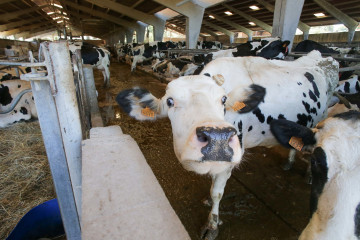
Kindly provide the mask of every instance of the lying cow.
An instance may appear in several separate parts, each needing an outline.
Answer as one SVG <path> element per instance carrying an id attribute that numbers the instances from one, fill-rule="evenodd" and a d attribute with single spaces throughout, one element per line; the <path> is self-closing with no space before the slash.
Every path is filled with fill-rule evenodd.
<path id="1" fill-rule="evenodd" d="M 310 206 L 311 218 L 309 223 L 300 236 L 299 240 L 317 240 L 360 239 L 360 153 L 359 149 L 360 137 L 360 112 L 356 111 L 349 111 L 327 119 L 319 124 L 312 130 L 298 124 L 285 120 L 280 120 L 272 121 L 271 126 L 271 130 L 280 143 L 285 146 L 291 148 L 292 143 L 299 147 L 302 151 L 308 151 L 312 152 L 311 165 L 311 169 L 313 181 L 311 188 Z"/>
<path id="2" fill-rule="evenodd" d="M 322 53 L 335 54 L 339 54 L 339 52 L 327 47 L 316 42 L 311 40 L 306 40 L 299 42 L 294 49 L 294 52 L 310 52 L 314 50 L 316 50 Z"/>
<path id="3" fill-rule="evenodd" d="M 28 120 L 32 118 L 38 118 L 37 113 L 35 105 L 33 96 L 31 90 L 30 82 L 21 80 L 10 80 L 1 82 L 0 87 L 0 128 L 6 127 L 14 123 L 18 122 L 22 120 Z"/>
<path id="4" fill-rule="evenodd" d="M 107 49 L 99 47 L 96 46 L 85 42 L 69 42 L 69 49 L 73 55 L 77 49 L 80 49 L 83 62 L 83 64 L 88 64 L 92 65 L 98 69 L 102 71 L 104 78 L 104 86 L 110 87 L 110 72 L 109 68 L 110 64 L 110 53 Z"/>
<path id="5" fill-rule="evenodd" d="M 257 57 L 220 58 L 208 63 L 199 76 L 184 76 L 170 82 L 167 87 L 165 96 L 160 99 L 156 98 L 145 89 L 137 88 L 129 89 L 119 93 L 116 100 L 124 111 L 138 120 L 153 120 L 168 116 L 171 122 L 174 142 L 174 150 L 178 159 L 186 169 L 201 174 L 210 174 L 212 178 L 211 196 L 213 204 L 204 233 L 206 239 L 214 239 L 217 234 L 219 221 L 219 204 L 222 197 L 226 183 L 231 174 L 232 170 L 240 161 L 245 149 L 260 146 L 270 147 L 278 143 L 270 131 L 270 123 L 275 119 L 287 119 L 295 121 L 303 126 L 313 127 L 327 114 L 328 102 L 338 82 L 338 63 L 331 58 L 322 58 L 319 52 L 315 51 L 292 62 L 273 60 Z"/>

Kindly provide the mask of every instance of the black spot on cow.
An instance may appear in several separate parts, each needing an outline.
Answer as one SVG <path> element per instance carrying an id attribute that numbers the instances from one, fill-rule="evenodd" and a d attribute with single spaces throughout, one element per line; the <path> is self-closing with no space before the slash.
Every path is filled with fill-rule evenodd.
<path id="1" fill-rule="evenodd" d="M 268 116 L 267 119 L 267 124 L 270 124 L 271 122 L 274 118 L 272 116 Z"/>
<path id="2" fill-rule="evenodd" d="M 302 84 L 301 82 L 297 82 L 297 83 L 300 87 Z"/>
<path id="3" fill-rule="evenodd" d="M 306 114 L 297 114 L 297 119 L 298 119 L 297 123 L 301 125 L 306 126 L 308 121 L 308 118 Z"/>
<path id="4" fill-rule="evenodd" d="M 18 87 L 19 88 L 22 86 L 19 84 Z"/>
<path id="5" fill-rule="evenodd" d="M 303 91 L 303 96 L 306 97 L 306 95 Z"/>
<path id="6" fill-rule="evenodd" d="M 32 100 L 34 100 L 34 97 L 32 95 Z"/>
<path id="7" fill-rule="evenodd" d="M 264 114 L 262 114 L 261 110 L 258 108 L 257 108 L 252 112 L 255 116 L 256 114 L 256 116 L 261 123 L 264 123 L 265 122 L 265 118 Z"/>
<path id="8" fill-rule="evenodd" d="M 238 124 L 239 134 L 238 136 L 241 148 L 243 145 L 243 141 L 242 143 L 243 135 L 242 127 L 243 125 L 241 120 Z"/>
<path id="9" fill-rule="evenodd" d="M 317 102 L 317 98 L 314 93 L 313 91 L 309 90 L 309 97 L 315 102 Z"/>
<path id="10" fill-rule="evenodd" d="M 102 49 L 98 48 L 97 50 L 99 51 L 102 57 L 106 56 L 105 55 L 104 51 Z"/>
<path id="11" fill-rule="evenodd" d="M 24 115 L 28 114 L 28 110 L 24 107 L 21 107 L 20 109 L 20 113 L 24 114 Z"/>
<path id="12" fill-rule="evenodd" d="M 253 126 L 251 126 L 248 128 L 248 132 L 250 132 L 253 128 Z"/>
<path id="13" fill-rule="evenodd" d="M 303 75 L 311 82 L 313 82 L 314 78 L 314 77 L 311 73 L 307 72 Z"/>
<path id="14" fill-rule="evenodd" d="M 264 135 L 265 133 L 265 131 L 260 132 Z"/>
<path id="15" fill-rule="evenodd" d="M 0 104 L 4 106 L 5 106 L 11 103 L 13 99 L 10 93 L 8 86 L 4 86 L 2 83 L 0 86 Z"/>
<path id="16" fill-rule="evenodd" d="M 265 88 L 261 86 L 256 84 L 249 85 L 252 92 L 243 102 L 245 105 L 245 107 L 239 110 L 238 109 L 238 113 L 246 113 L 251 111 L 258 107 L 258 105 L 262 102 L 264 102 L 264 99 L 266 94 L 266 90 Z M 264 116 L 263 114 L 263 118 L 265 118 Z"/>
<path id="17" fill-rule="evenodd" d="M 204 73 L 204 75 L 210 77 L 210 74 L 208 73 Z"/>
<path id="18" fill-rule="evenodd" d="M 308 114 L 309 112 L 310 114 L 310 104 L 304 101 L 302 101 L 302 103 L 304 106 Z"/>
<path id="19" fill-rule="evenodd" d="M 293 51 L 296 52 L 310 52 L 313 50 L 317 50 L 322 53 L 340 53 L 336 51 L 320 44 L 314 41 L 310 40 L 305 40 L 297 44 Z"/>
<path id="20" fill-rule="evenodd" d="M 317 86 L 315 82 L 313 81 L 312 83 L 315 95 L 317 96 L 315 97 L 319 97 L 320 95 L 320 93 Z"/>
<path id="21" fill-rule="evenodd" d="M 355 227 L 355 236 L 360 239 L 360 203 L 359 203 L 356 208 L 354 219 Z"/>
<path id="22" fill-rule="evenodd" d="M 356 91 L 359 92 L 360 92 L 360 85 L 358 81 L 357 80 L 355 87 Z"/>
<path id="23" fill-rule="evenodd" d="M 14 110 L 14 113 L 17 113 L 17 110 Z"/>
<path id="24" fill-rule="evenodd" d="M 278 119 L 286 119 L 284 115 L 283 114 L 279 114 Z"/>
<path id="25" fill-rule="evenodd" d="M 193 75 L 199 75 L 200 74 L 204 67 L 204 65 L 200 65 L 194 72 Z"/>
<path id="26" fill-rule="evenodd" d="M 241 44 L 235 47 L 238 48 L 236 49 L 238 50 L 232 53 L 234 57 L 249 56 L 255 56 L 256 54 L 256 50 L 251 50 L 253 46 L 251 46 L 253 45 L 249 42 Z"/>
<path id="27" fill-rule="evenodd" d="M 360 120 L 360 112 L 353 110 L 351 110 L 346 112 L 338 114 L 337 114 L 333 117 L 338 118 L 345 120 Z"/>
<path id="28" fill-rule="evenodd" d="M 317 104 L 318 109 L 322 108 L 321 107 L 321 103 L 319 101 Z"/>
<path id="29" fill-rule="evenodd" d="M 345 82 L 344 85 L 344 89 L 345 93 L 349 93 L 350 91 L 350 83 L 349 82 Z"/>
<path id="30" fill-rule="evenodd" d="M 86 44 L 81 46 L 81 54 L 83 61 L 84 64 L 89 64 L 93 65 L 97 63 L 99 60 L 99 54 L 96 50 L 93 45 L 88 45 Z"/>
<path id="31" fill-rule="evenodd" d="M 29 103 L 28 99 L 25 99 L 25 103 L 28 104 L 29 104 Z"/>
<path id="32" fill-rule="evenodd" d="M 326 154 L 322 148 L 320 147 L 316 147 L 311 157 L 311 161 L 312 183 L 311 189 L 310 204 L 310 213 L 311 215 L 316 211 L 318 203 L 318 200 L 321 194 L 328 179 L 328 168 L 326 158 Z"/>

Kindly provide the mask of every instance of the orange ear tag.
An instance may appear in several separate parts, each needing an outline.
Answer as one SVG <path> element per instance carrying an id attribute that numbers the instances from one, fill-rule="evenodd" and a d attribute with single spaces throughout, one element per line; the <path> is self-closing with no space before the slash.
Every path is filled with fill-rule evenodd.
<path id="1" fill-rule="evenodd" d="M 243 102 L 236 101 L 232 107 L 232 108 L 234 111 L 238 111 L 242 109 L 246 106 Z"/>
<path id="2" fill-rule="evenodd" d="M 291 137 L 291 139 L 289 141 L 289 145 L 293 147 L 295 149 L 299 151 L 301 151 L 304 145 L 304 143 L 303 143 L 301 138 L 295 137 Z"/>
<path id="3" fill-rule="evenodd" d="M 147 117 L 155 118 L 155 112 L 148 107 L 144 108 L 141 110 L 142 115 L 146 116 Z"/>

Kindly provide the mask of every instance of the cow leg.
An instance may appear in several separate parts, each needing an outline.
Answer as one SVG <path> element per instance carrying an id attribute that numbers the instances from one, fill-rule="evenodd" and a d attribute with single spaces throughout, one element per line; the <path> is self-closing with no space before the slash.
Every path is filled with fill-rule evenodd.
<path id="1" fill-rule="evenodd" d="M 110 73 L 108 68 L 104 68 L 102 71 L 104 78 L 104 87 L 110 87 Z"/>
<path id="2" fill-rule="evenodd" d="M 220 222 L 219 215 L 219 204 L 224 192 L 225 187 L 228 179 L 230 178 L 232 169 L 223 172 L 212 176 L 212 184 L 210 192 L 212 201 L 212 208 L 208 218 L 208 221 L 204 227 L 203 232 L 202 230 L 201 238 L 205 240 L 212 240 L 216 238 L 218 234 L 218 226 Z"/>
<path id="3" fill-rule="evenodd" d="M 283 165 L 283 169 L 286 170 L 290 170 L 292 167 L 295 161 L 296 151 L 297 150 L 292 149 L 291 148 L 289 152 L 288 161 Z"/>

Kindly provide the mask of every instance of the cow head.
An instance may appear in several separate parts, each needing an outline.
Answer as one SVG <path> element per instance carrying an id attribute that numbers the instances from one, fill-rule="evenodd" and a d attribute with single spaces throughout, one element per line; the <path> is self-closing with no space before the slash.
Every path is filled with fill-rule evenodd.
<path id="1" fill-rule="evenodd" d="M 263 57 L 267 59 L 284 59 L 286 55 L 287 57 L 288 51 L 288 47 L 290 43 L 290 41 L 286 41 L 277 40 L 269 42 L 259 50 L 256 53 L 257 56 Z"/>
<path id="2" fill-rule="evenodd" d="M 350 234 L 354 234 L 354 213 L 359 203 L 359 194 L 353 197 L 351 188 L 348 192 L 341 190 L 347 188 L 356 187 L 358 180 L 354 177 L 359 175 L 359 165 L 360 152 L 358 149 L 358 145 L 360 138 L 358 133 L 360 126 L 360 112 L 356 111 L 348 111 L 327 119 L 321 122 L 312 130 L 292 122 L 285 120 L 275 120 L 271 122 L 271 130 L 274 135 L 281 144 L 286 147 L 293 147 L 298 150 L 312 152 L 311 161 L 312 183 L 311 190 L 310 209 L 312 217 L 309 223 L 298 240 L 309 240 L 344 239 L 349 237 L 339 236 L 339 229 L 345 232 L 346 230 L 341 228 L 341 223 L 348 221 L 350 230 Z M 353 211 L 347 219 L 343 213 L 348 209 Z"/>
<path id="3" fill-rule="evenodd" d="M 136 88 L 125 90 L 119 93 L 116 100 L 124 111 L 133 117 L 139 120 L 153 120 L 163 117 L 169 117 L 172 127 L 175 154 L 184 167 L 189 170 L 202 174 L 210 173 L 215 174 L 230 168 L 239 163 L 243 152 L 242 152 L 236 132 L 235 128 L 224 119 L 227 96 L 223 88 L 220 85 L 224 82 L 221 75 L 213 77 L 203 75 L 199 76 L 187 76 L 181 77 L 170 82 L 167 87 L 165 96 L 160 99 L 155 97 L 145 89 L 140 88 Z"/>

